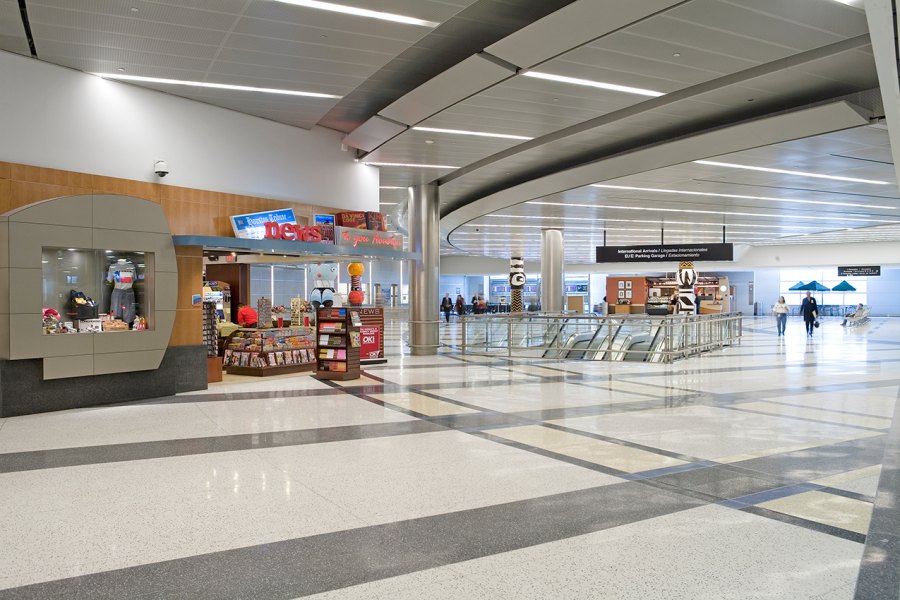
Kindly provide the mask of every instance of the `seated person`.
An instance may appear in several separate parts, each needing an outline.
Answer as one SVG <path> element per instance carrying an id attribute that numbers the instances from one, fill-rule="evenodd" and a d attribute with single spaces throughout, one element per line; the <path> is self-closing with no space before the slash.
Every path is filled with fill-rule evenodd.
<path id="1" fill-rule="evenodd" d="M 859 316 L 861 316 L 864 309 L 863 303 L 859 303 L 857 307 L 856 311 L 846 314 L 842 323 L 842 327 L 846 325 L 848 318 Z"/>
<path id="2" fill-rule="evenodd" d="M 249 306 L 243 303 L 239 303 L 238 306 L 239 307 L 237 319 L 239 325 L 246 328 L 253 328 L 257 327 L 258 316 L 256 310 Z"/>

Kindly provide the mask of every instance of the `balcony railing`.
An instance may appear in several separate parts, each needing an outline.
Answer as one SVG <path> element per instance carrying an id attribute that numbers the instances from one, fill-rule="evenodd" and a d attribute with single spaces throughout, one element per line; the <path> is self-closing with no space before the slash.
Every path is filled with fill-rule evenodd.
<path id="1" fill-rule="evenodd" d="M 742 313 L 707 315 L 679 315 L 659 316 L 637 315 L 569 315 L 533 313 L 462 315 L 462 354 L 504 355 L 509 357 L 648 362 L 668 362 L 739 343 L 742 335 Z"/>

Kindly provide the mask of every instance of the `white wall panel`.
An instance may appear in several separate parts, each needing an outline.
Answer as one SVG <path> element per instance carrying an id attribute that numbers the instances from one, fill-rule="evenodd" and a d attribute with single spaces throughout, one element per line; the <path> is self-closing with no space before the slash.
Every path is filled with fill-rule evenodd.
<path id="1" fill-rule="evenodd" d="M 152 170 L 154 159 L 166 159 L 172 172 L 162 181 L 170 185 L 273 198 L 357 210 L 378 210 L 378 170 L 353 161 L 351 153 L 341 151 L 341 134 L 320 127 L 308 131 L 138 87 L 110 81 L 10 53 L 0 52 L 0 125 L 5 143 L 0 145 L 0 160 L 143 181 L 158 181 Z"/>

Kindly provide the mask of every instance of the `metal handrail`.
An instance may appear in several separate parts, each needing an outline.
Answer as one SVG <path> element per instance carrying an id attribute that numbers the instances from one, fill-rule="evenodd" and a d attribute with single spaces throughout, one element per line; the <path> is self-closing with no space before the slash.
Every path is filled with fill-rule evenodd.
<path id="1" fill-rule="evenodd" d="M 495 355 L 504 352 L 508 357 L 553 358 L 591 360 L 637 360 L 653 362 L 667 362 L 739 343 L 742 336 L 742 313 L 703 315 L 606 315 L 559 313 L 503 313 L 460 316 L 462 331 L 461 350 L 463 354 Z"/>

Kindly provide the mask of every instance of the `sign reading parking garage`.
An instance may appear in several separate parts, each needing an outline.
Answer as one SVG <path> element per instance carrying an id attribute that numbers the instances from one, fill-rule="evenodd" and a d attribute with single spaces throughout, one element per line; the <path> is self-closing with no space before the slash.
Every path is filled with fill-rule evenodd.
<path id="1" fill-rule="evenodd" d="M 646 262 L 697 261 L 733 261 L 733 243 L 717 243 L 715 244 L 682 244 L 639 246 L 604 246 L 596 247 L 596 263 Z"/>
<path id="2" fill-rule="evenodd" d="M 861 276 L 881 276 L 881 266 L 838 266 L 838 277 Z"/>

